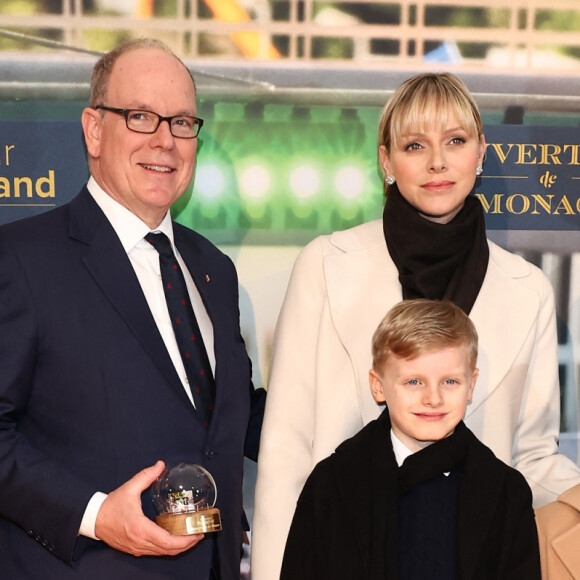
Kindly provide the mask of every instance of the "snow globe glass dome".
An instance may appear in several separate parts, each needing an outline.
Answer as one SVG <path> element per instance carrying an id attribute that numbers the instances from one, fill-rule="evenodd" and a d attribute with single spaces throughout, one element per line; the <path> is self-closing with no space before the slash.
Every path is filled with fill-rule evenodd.
<path id="1" fill-rule="evenodd" d="M 214 507 L 217 497 L 217 488 L 214 480 L 210 473 L 200 465 L 194 464 L 181 463 L 176 466 L 165 470 L 153 484 L 151 489 L 153 502 L 157 514 L 156 523 L 174 535 L 185 535 L 214 532 L 221 529 L 221 521 L 219 509 Z"/>

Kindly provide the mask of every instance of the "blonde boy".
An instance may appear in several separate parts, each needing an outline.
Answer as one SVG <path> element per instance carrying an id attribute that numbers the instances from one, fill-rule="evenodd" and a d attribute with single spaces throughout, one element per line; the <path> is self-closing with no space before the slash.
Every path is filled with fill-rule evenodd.
<path id="1" fill-rule="evenodd" d="M 477 379 L 477 333 L 466 313 L 448 301 L 410 300 L 395 305 L 379 325 L 372 340 L 373 366 L 368 376 L 376 403 L 386 403 L 388 409 L 316 466 L 307 481 L 299 499 L 286 546 L 281 580 L 333 579 L 410 580 L 535 580 L 540 578 L 540 563 L 531 492 L 522 475 L 496 458 L 490 450 L 478 441 L 462 421 Z"/>

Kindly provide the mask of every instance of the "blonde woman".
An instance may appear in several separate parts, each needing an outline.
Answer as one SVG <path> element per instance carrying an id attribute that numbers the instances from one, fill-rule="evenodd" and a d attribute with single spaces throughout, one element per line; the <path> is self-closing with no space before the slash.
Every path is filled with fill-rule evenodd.
<path id="1" fill-rule="evenodd" d="M 368 372 L 371 367 L 370 336 L 386 310 L 404 298 L 449 299 L 462 308 L 475 323 L 480 339 L 478 387 L 466 415 L 467 427 L 504 462 L 522 471 L 532 489 L 536 507 L 550 501 L 580 480 L 579 468 L 558 452 L 559 398 L 556 325 L 553 292 L 549 282 L 538 268 L 487 240 L 482 206 L 472 194 L 476 178 L 482 172 L 485 144 L 480 113 L 466 86 L 453 74 L 421 74 L 402 83 L 385 106 L 379 125 L 378 155 L 385 182 L 386 200 L 383 219 L 318 238 L 305 247 L 297 259 L 277 326 L 259 461 L 254 520 L 252 570 L 253 580 L 278 579 L 285 542 L 298 496 L 313 466 L 382 412 L 368 388 Z M 356 505 L 356 489 L 352 506 L 345 506 L 345 518 Z"/>

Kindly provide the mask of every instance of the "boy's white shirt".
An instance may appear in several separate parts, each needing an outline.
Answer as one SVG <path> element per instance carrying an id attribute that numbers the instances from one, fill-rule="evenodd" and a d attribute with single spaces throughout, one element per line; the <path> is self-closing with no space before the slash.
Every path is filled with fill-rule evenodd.
<path id="1" fill-rule="evenodd" d="M 415 453 L 410 450 L 407 446 L 402 443 L 400 439 L 396 436 L 393 430 L 391 428 L 390 432 L 391 440 L 395 457 L 399 467 L 402 465 L 406 458 Z"/>
<path id="2" fill-rule="evenodd" d="M 403 464 L 406 458 L 415 453 L 408 448 L 395 434 L 391 428 L 390 432 L 391 440 L 395 457 L 399 467 Z M 450 472 L 444 472 L 444 476 L 448 476 Z"/>

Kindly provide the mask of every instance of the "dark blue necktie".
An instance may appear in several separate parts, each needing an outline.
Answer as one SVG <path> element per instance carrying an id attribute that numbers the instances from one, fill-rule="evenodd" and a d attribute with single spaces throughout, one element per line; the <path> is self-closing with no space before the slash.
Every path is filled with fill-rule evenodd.
<path id="1" fill-rule="evenodd" d="M 171 242 L 164 233 L 150 233 L 144 237 L 159 253 L 160 268 L 165 296 L 172 325 L 196 408 L 205 426 L 209 427 L 213 410 L 213 405 L 215 398 L 215 383 L 199 327 L 193 310 L 183 274 L 172 249 Z"/>

